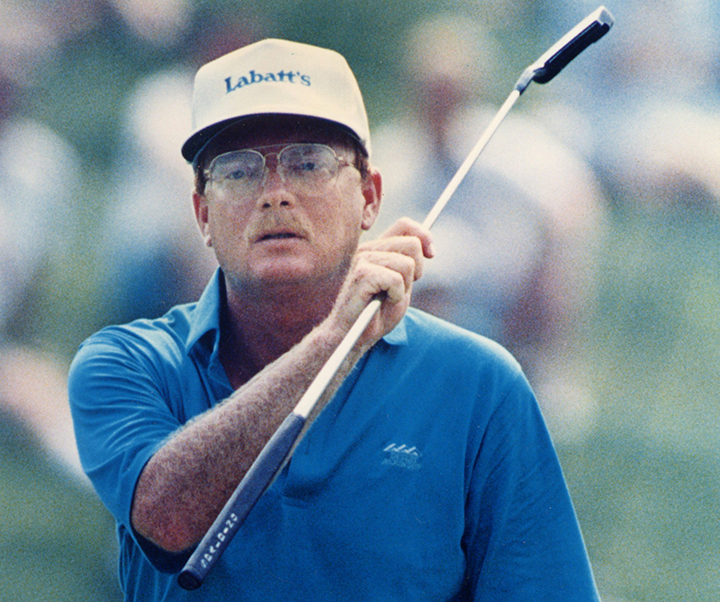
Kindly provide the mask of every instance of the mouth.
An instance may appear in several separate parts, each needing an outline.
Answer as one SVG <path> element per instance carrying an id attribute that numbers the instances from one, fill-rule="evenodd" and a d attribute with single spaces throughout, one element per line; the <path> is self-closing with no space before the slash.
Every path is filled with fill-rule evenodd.
<path id="1" fill-rule="evenodd" d="M 261 236 L 258 240 L 258 242 L 271 241 L 276 240 L 297 239 L 301 238 L 298 234 L 291 232 L 276 232 L 274 233 L 268 233 Z"/>

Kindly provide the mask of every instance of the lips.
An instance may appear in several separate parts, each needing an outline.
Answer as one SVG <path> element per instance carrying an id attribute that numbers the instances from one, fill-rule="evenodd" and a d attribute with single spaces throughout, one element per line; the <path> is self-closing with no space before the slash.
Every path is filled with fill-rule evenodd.
<path id="1" fill-rule="evenodd" d="M 289 239 L 300 238 L 300 237 L 297 233 L 284 231 L 282 232 L 275 232 L 267 233 L 262 235 L 258 238 L 258 242 Z"/>

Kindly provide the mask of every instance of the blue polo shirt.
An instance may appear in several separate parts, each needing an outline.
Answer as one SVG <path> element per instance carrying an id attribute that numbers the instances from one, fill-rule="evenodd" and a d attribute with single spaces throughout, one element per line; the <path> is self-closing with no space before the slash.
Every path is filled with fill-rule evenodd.
<path id="1" fill-rule="evenodd" d="M 71 404 L 82 464 L 103 502 L 116 517 L 120 547 L 120 580 L 127 601 L 363 601 L 593 601 L 598 599 L 584 545 L 556 455 L 531 389 L 514 359 L 497 344 L 410 308 L 399 326 L 364 356 L 307 433 L 280 476 L 260 500 L 200 589 L 188 593 L 177 586 L 176 575 L 188 556 L 166 554 L 133 531 L 130 521 L 133 492 L 144 465 L 176 429 L 233 393 L 219 360 L 220 310 L 224 294 L 221 274 L 217 271 L 198 303 L 175 307 L 162 318 L 106 328 L 84 342 L 72 364 L 69 379 Z"/>

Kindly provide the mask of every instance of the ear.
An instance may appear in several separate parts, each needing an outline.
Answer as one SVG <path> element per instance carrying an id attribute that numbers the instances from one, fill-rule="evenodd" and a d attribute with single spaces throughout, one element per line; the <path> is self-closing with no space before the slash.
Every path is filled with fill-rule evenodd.
<path id="1" fill-rule="evenodd" d="M 194 190 L 192 195 L 193 201 L 193 206 L 196 219 L 202 237 L 207 247 L 212 247 L 212 242 L 209 224 L 209 209 L 206 196 L 201 194 Z"/>
<path id="2" fill-rule="evenodd" d="M 371 167 L 368 176 L 363 182 L 363 187 L 362 192 L 365 202 L 363 213 L 363 217 L 361 226 L 363 230 L 369 230 L 375 221 L 380 209 L 382 193 L 382 178 L 380 174 L 376 169 Z"/>

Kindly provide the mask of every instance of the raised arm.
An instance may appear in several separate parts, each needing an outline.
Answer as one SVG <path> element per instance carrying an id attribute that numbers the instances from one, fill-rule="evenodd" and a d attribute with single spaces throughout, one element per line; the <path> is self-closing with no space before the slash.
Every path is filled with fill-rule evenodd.
<path id="1" fill-rule="evenodd" d="M 162 448 L 155 453 L 142 472 L 133 498 L 132 523 L 138 533 L 168 552 L 182 552 L 199 541 L 265 444 L 295 405 L 367 303 L 378 293 L 384 296 L 383 305 L 325 394 L 321 406 L 329 400 L 357 361 L 373 344 L 397 325 L 409 305 L 413 282 L 422 274 L 423 258 L 433 255 L 431 239 L 426 229 L 409 220 L 401 220 L 380 238 L 360 245 L 344 284 L 328 317 L 285 354 L 267 366 L 220 405 L 197 417 L 175 433 Z"/>

